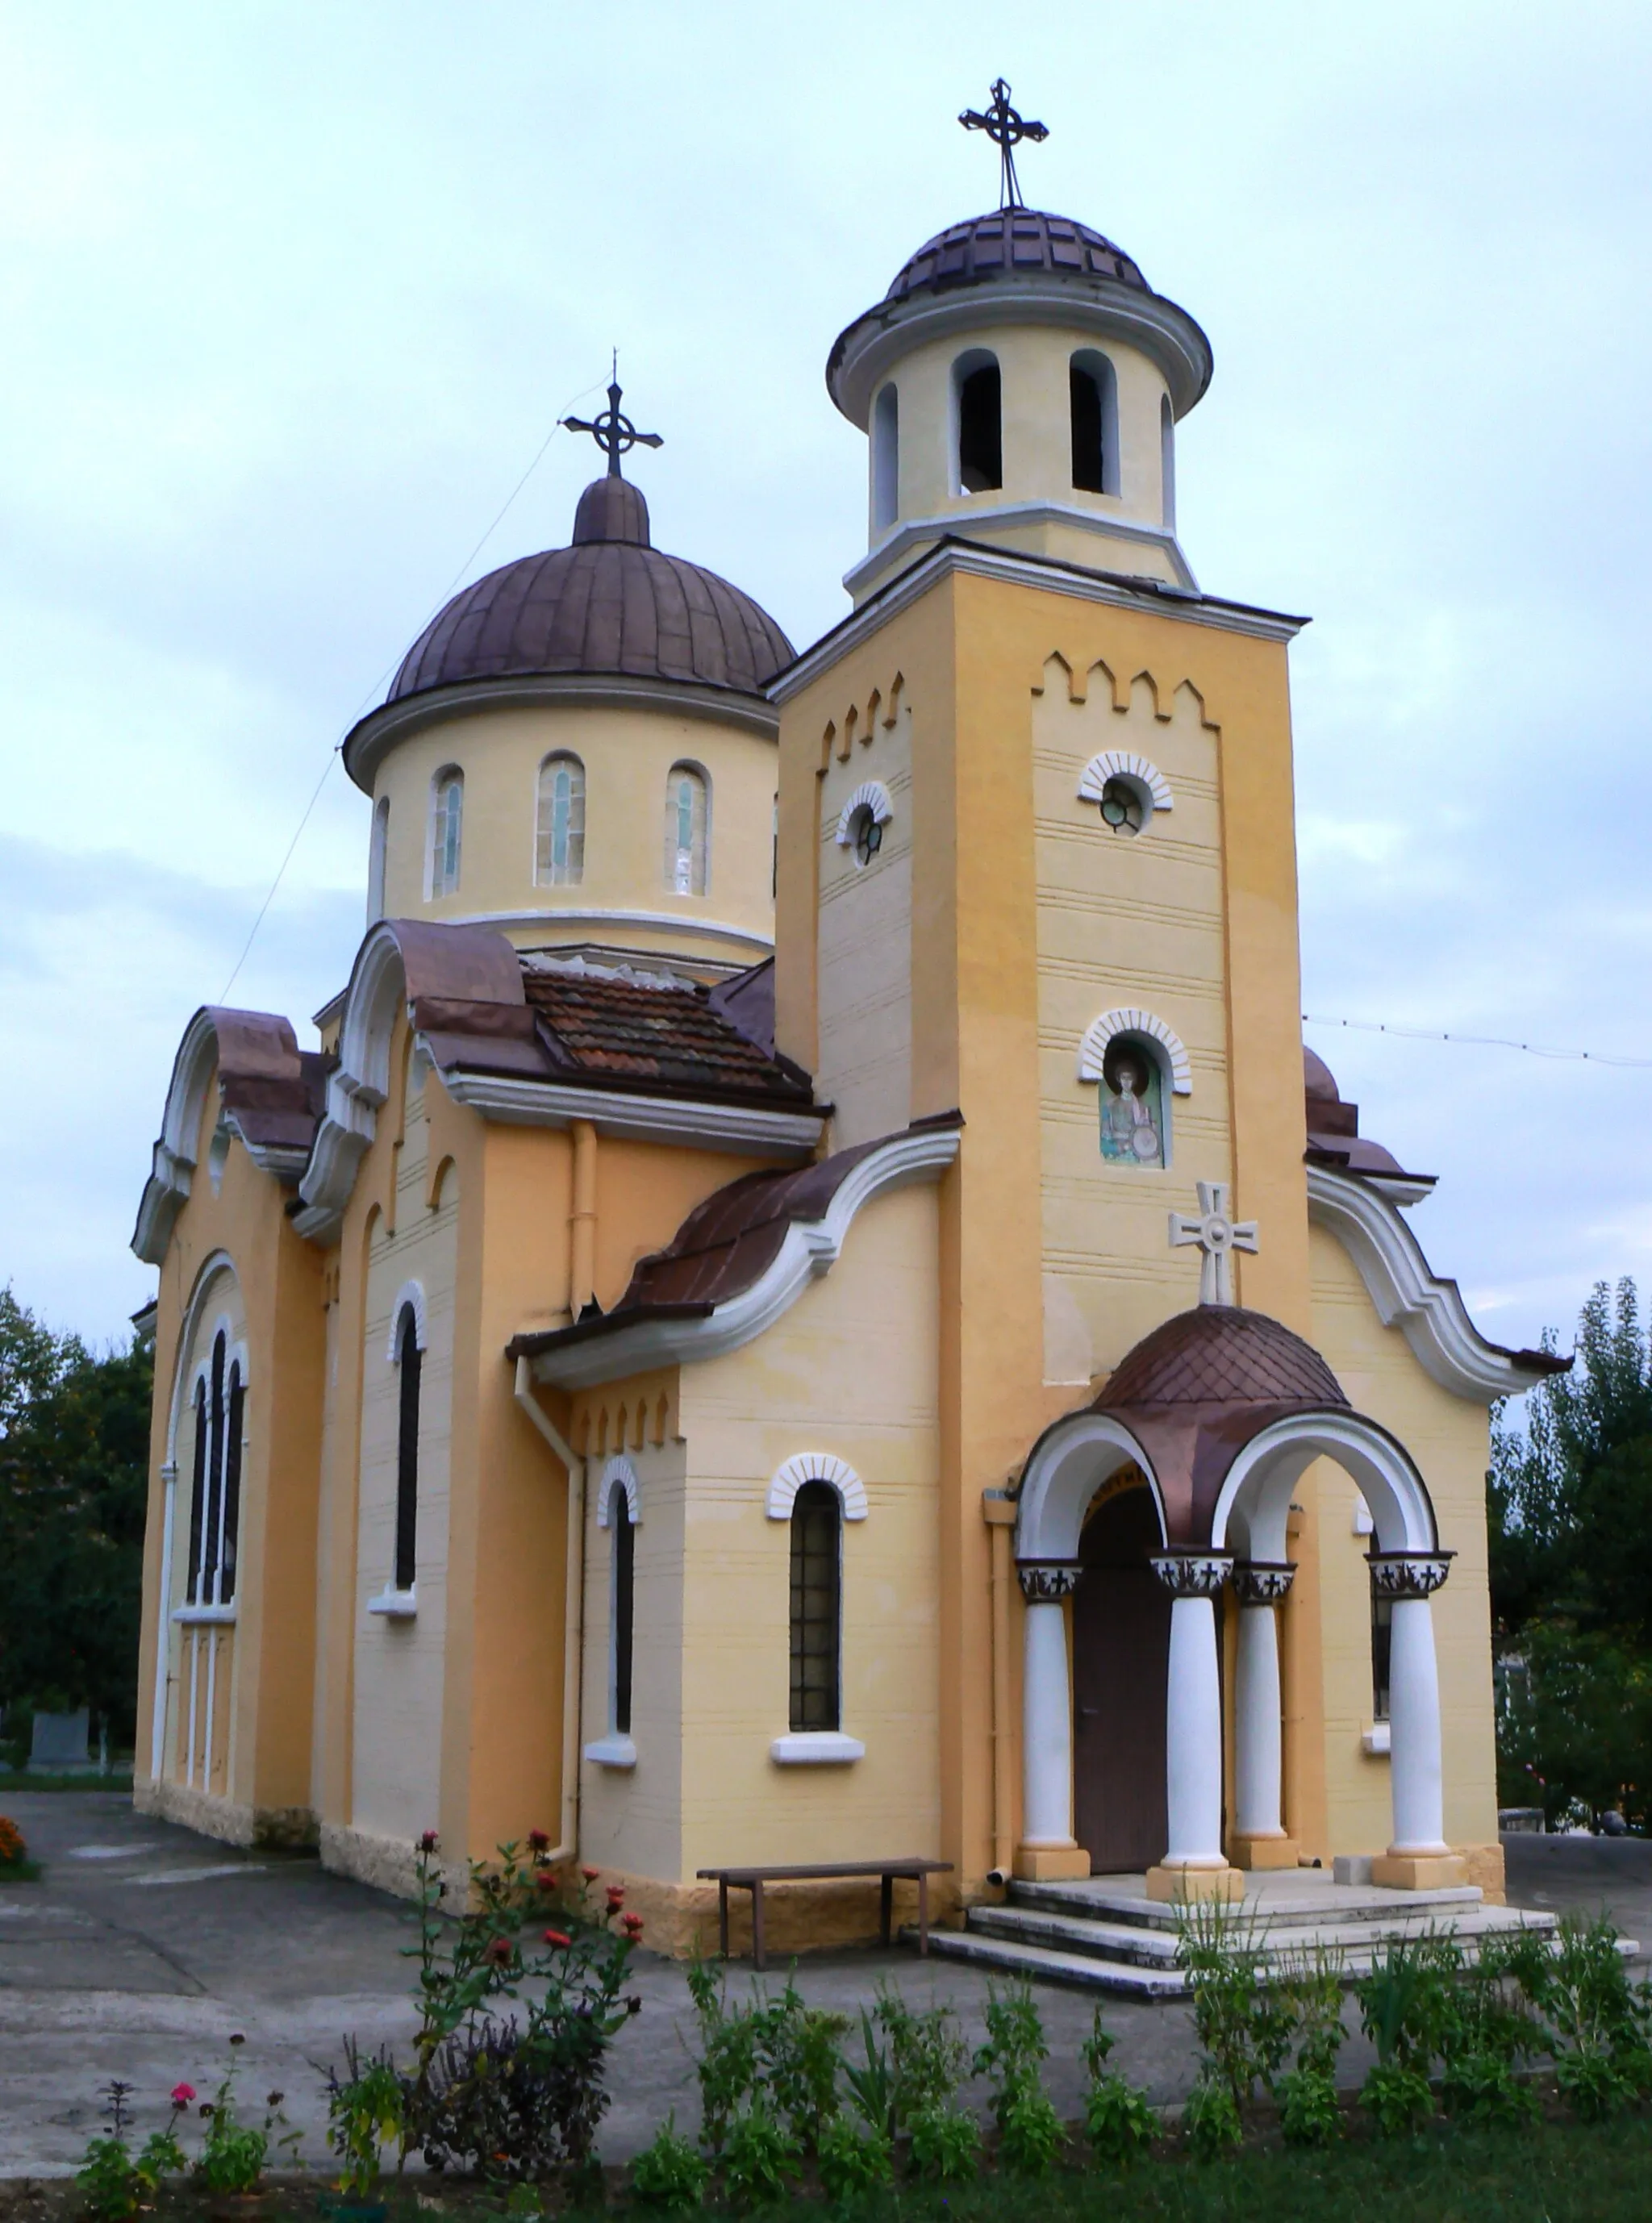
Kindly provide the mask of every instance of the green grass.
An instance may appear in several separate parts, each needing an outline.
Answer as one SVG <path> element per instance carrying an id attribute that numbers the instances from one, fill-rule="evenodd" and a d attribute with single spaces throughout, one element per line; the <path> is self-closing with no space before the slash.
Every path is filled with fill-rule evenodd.
<path id="1" fill-rule="evenodd" d="M 9 1862 L 0 1861 L 0 1884 L 33 1881 L 38 1880 L 42 1872 L 41 1862 L 26 1856 L 20 1860 Z"/>
<path id="2" fill-rule="evenodd" d="M 30 1773 L 26 1771 L 0 1769 L 0 1798 L 8 1792 L 90 1791 L 129 1793 L 134 1781 L 129 1766 L 102 1776 L 95 1773 Z"/>

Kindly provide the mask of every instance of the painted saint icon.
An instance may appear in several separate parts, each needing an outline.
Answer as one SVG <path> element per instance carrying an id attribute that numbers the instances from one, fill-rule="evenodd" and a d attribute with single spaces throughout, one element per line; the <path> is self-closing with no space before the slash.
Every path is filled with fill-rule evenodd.
<path id="1" fill-rule="evenodd" d="M 1160 1168 L 1164 1165 L 1162 1080 L 1156 1060 L 1137 1044 L 1126 1038 L 1111 1042 L 1104 1057 L 1100 1105 L 1100 1143 L 1103 1161 Z"/>

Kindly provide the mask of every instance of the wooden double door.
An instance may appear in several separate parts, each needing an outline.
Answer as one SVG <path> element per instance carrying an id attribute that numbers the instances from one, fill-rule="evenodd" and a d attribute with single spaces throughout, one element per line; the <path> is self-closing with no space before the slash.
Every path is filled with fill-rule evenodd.
<path id="1" fill-rule="evenodd" d="M 1079 1553 L 1085 1570 L 1073 1596 L 1075 1825 L 1077 1842 L 1090 1852 L 1093 1873 L 1140 1872 L 1160 1860 L 1167 1848 L 1166 1707 L 1171 1596 L 1151 1568 L 1149 1555 L 1161 1547 L 1159 1525 L 1151 1492 L 1144 1484 L 1107 1497 L 1094 1510 L 1082 1532 Z"/>

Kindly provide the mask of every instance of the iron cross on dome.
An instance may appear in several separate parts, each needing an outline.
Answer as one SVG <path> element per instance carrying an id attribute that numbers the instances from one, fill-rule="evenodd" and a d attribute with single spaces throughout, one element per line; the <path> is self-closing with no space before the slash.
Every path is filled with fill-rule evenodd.
<path id="1" fill-rule="evenodd" d="M 1042 122 L 1025 120 L 1010 104 L 1011 86 L 1000 78 L 992 85 L 992 102 L 984 113 L 967 109 L 957 119 L 965 129 L 983 130 L 999 148 L 1001 161 L 1000 210 L 1018 209 L 1025 205 L 1020 198 L 1012 149 L 1023 138 L 1038 143 L 1049 136 L 1048 128 Z"/>
<path id="2" fill-rule="evenodd" d="M 661 435 L 637 431 L 632 421 L 621 412 L 620 406 L 623 391 L 617 381 L 617 357 L 608 390 L 608 408 L 591 421 L 569 417 L 559 421 L 565 428 L 590 433 L 608 457 L 608 475 L 621 477 L 620 457 L 638 444 L 656 449 L 664 444 Z"/>
<path id="3" fill-rule="evenodd" d="M 1257 1222 L 1235 1223 L 1230 1216 L 1230 1191 L 1227 1183 L 1197 1182 L 1200 1213 L 1195 1217 L 1172 1211 L 1170 1214 L 1170 1245 L 1173 1248 L 1195 1244 L 1201 1251 L 1200 1305 L 1233 1306 L 1234 1300 L 1231 1253 L 1236 1250 L 1253 1254 L 1258 1250 Z"/>

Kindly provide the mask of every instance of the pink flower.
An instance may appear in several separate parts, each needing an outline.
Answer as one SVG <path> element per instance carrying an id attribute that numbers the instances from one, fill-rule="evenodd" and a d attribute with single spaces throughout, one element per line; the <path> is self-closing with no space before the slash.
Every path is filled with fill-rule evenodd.
<path id="1" fill-rule="evenodd" d="M 624 1903 L 624 1886 L 616 1885 L 609 1885 L 607 1889 L 607 1898 L 608 1911 L 612 1912 L 617 1912 Z"/>
<path id="2" fill-rule="evenodd" d="M 622 1926 L 629 1939 L 634 1943 L 640 1937 L 644 1926 L 643 1918 L 634 1912 L 627 1914 L 622 1918 Z"/>
<path id="3" fill-rule="evenodd" d="M 549 1836 L 543 1830 L 536 1829 L 529 1830 L 527 1841 L 531 1850 L 537 1854 L 543 1854 L 550 1849 L 551 1841 Z"/>
<path id="4" fill-rule="evenodd" d="M 587 1882 L 593 1883 L 599 1880 L 601 1870 L 596 1867 L 588 1866 L 582 1867 L 581 1874 Z"/>
<path id="5" fill-rule="evenodd" d="M 195 2088 L 185 2081 L 181 2081 L 173 2088 L 170 2096 L 172 2104 L 179 2108 L 195 2101 L 197 2095 Z"/>
<path id="6" fill-rule="evenodd" d="M 421 1836 L 419 1841 L 419 1850 L 425 1855 L 433 1854 L 438 1849 L 438 1833 L 433 1830 L 426 1830 Z"/>
<path id="7" fill-rule="evenodd" d="M 543 1934 L 544 1943 L 558 1948 L 566 1949 L 571 1946 L 571 1939 L 568 1935 L 553 1929 L 546 1929 Z"/>

